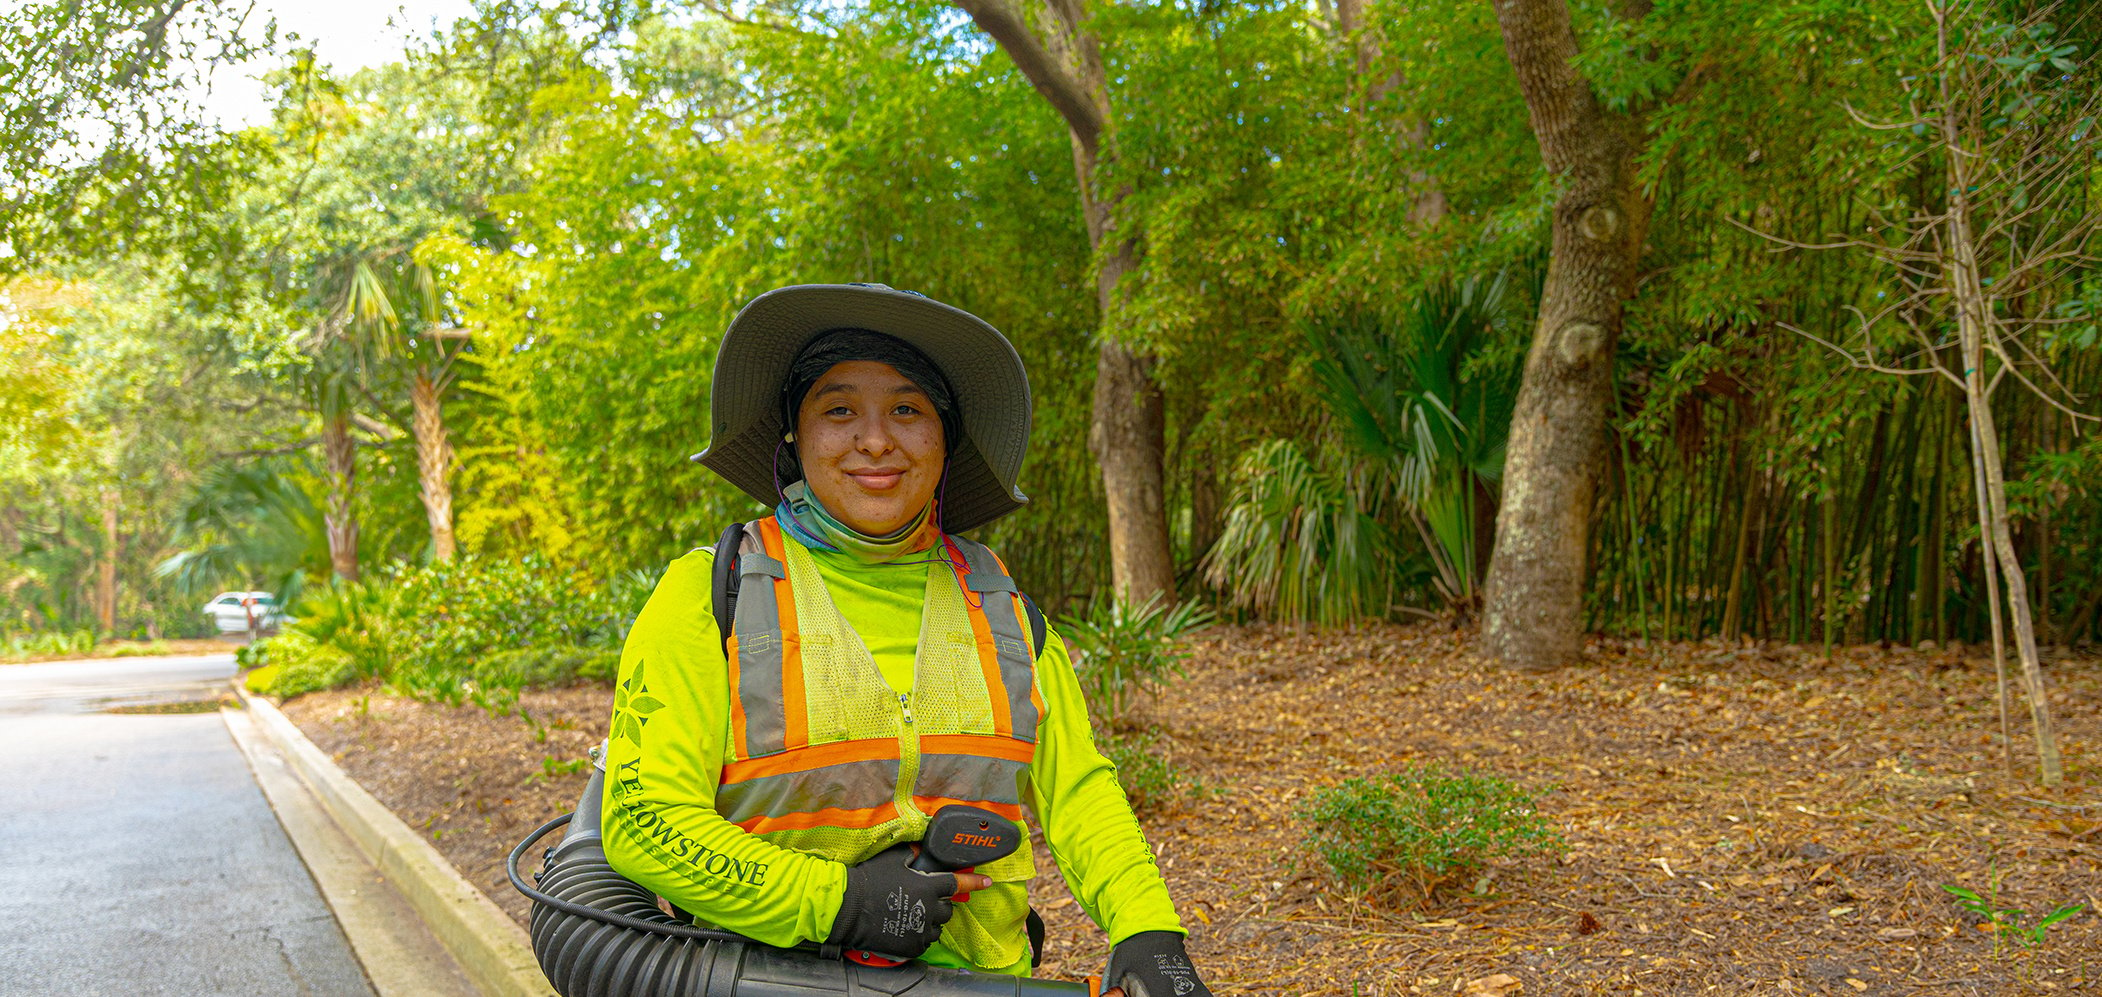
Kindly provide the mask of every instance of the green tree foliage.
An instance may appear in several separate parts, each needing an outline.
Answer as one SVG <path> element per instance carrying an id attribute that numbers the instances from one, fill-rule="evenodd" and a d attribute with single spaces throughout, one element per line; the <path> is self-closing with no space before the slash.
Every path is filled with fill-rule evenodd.
<path id="1" fill-rule="evenodd" d="M 1025 510 L 987 530 L 1027 590 L 1055 608 L 1108 584 L 1105 497 L 1087 439 L 1099 331 L 1112 326 L 1150 357 L 1166 403 L 1166 498 L 1185 595 L 1209 589 L 1262 615 L 1343 620 L 1472 601 L 1496 504 L 1509 370 L 1524 350 L 1555 197 L 1490 4 L 1101 5 L 1096 19 L 1116 121 L 1100 189 L 1116 195 L 1119 230 L 1144 241 L 1105 325 L 1067 127 L 1005 53 L 950 4 L 600 4 L 487 0 L 476 14 L 397 63 L 336 78 L 295 56 L 276 78 L 281 106 L 271 125 L 212 146 L 231 158 L 175 247 L 107 240 L 100 252 L 38 257 L 38 277 L 8 287 L 14 320 L 0 325 L 0 560 L 11 622 L 88 619 L 106 548 L 105 487 L 115 485 L 128 626 L 166 610 L 150 568 L 182 550 L 241 540 L 250 518 L 173 538 L 178 509 L 208 499 L 206 467 L 306 454 L 300 489 L 325 508 L 319 399 L 300 391 L 308 373 L 337 379 L 353 455 L 360 563 L 372 569 L 420 561 L 429 547 L 404 376 L 434 356 L 433 326 L 468 330 L 444 416 L 457 454 L 454 501 L 462 553 L 602 573 L 655 568 L 761 510 L 684 459 L 703 448 L 716 337 L 743 301 L 781 283 L 866 280 L 919 290 L 975 311 L 1009 334 L 1031 369 L 1038 407 Z M 1836 377 L 1844 361 L 1789 328 L 1830 331 L 1879 306 L 1882 276 L 1832 253 L 1781 252 L 1762 232 L 1811 243 L 1855 237 L 1946 197 L 1907 134 L 1865 134 L 1850 113 L 1888 116 L 1931 51 L 1921 9 L 1895 0 L 1660 3 L 1637 22 L 1573 4 L 1583 73 L 1604 105 L 1641 122 L 1640 185 L 1654 212 L 1614 366 L 1609 458 L 1594 516 L 1586 608 L 1594 629 L 1658 636 L 1753 635 L 1795 641 L 1975 638 L 1986 626 L 1960 399 L 1928 382 Z M 2089 428 L 2002 393 L 2018 552 L 2030 569 L 2045 639 L 2074 640 L 2102 629 L 2102 503 L 2091 484 L 2102 461 Z M 2074 395 L 2102 389 L 2091 270 L 2040 287 L 2055 322 L 2038 347 Z M 2088 92 L 2094 21 L 2067 18 L 2041 73 Z M 21 173 L 36 196 L 118 206 L 52 166 Z M 1463 302 L 1470 275 L 1517 273 L 1501 307 Z M 108 46 L 76 72 L 130 87 Z M 109 183 L 144 192 L 149 171 L 118 165 Z M 76 216 L 84 232 L 108 231 L 115 213 Z M 63 35 L 30 5 L 34 39 Z M 4 136 L 18 154 L 38 118 Z M 1477 305 L 1493 317 L 1430 322 Z"/>
<path id="2" fill-rule="evenodd" d="M 208 253 L 186 215 L 222 196 L 238 173 L 240 145 L 200 118 L 194 99 L 218 68 L 242 63 L 273 42 L 274 23 L 252 23 L 241 5 L 165 0 L 26 0 L 0 9 L 0 274 L 70 251 L 97 255 L 121 246 L 172 246 Z"/>

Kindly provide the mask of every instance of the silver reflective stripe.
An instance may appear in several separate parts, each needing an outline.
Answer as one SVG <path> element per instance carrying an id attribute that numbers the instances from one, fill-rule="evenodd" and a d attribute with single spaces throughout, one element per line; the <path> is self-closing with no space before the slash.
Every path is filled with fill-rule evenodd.
<path id="1" fill-rule="evenodd" d="M 893 801 L 901 763 L 896 759 L 839 763 L 807 771 L 760 777 L 717 787 L 716 810 L 733 824 L 761 816 L 776 818 L 830 808 L 849 810 L 872 809 Z"/>
<path id="2" fill-rule="evenodd" d="M 921 757 L 920 776 L 914 788 L 915 795 L 943 797 L 951 799 L 1017 805 L 1022 803 L 1018 787 L 1018 779 L 1026 767 L 1022 762 L 978 755 L 926 754 Z"/>
<path id="3" fill-rule="evenodd" d="M 988 573 L 975 571 L 966 577 L 966 586 L 973 592 L 999 592 L 1016 593 L 1018 589 L 1010 577 L 997 571 Z"/>
<path id="4" fill-rule="evenodd" d="M 785 566 L 779 561 L 761 551 L 741 553 L 738 568 L 741 577 L 740 592 L 742 588 L 742 577 L 757 575 L 772 579 L 783 579 L 787 578 Z"/>
<path id="5" fill-rule="evenodd" d="M 962 551 L 971 570 L 966 579 L 967 586 L 980 600 L 992 633 L 1002 680 L 1006 687 L 1013 737 L 1033 743 L 1037 738 L 1038 715 L 1032 697 L 1034 663 L 1017 610 L 1013 584 L 989 549 L 973 541 L 957 537 L 953 540 Z"/>
<path id="6" fill-rule="evenodd" d="M 766 568 L 780 571 L 780 563 L 766 554 L 758 523 L 747 523 L 739 554 L 740 583 L 732 629 L 737 640 L 739 696 L 745 715 L 745 744 L 741 746 L 744 757 L 761 757 L 786 750 L 782 683 L 783 673 L 781 624 L 773 585 Z"/>

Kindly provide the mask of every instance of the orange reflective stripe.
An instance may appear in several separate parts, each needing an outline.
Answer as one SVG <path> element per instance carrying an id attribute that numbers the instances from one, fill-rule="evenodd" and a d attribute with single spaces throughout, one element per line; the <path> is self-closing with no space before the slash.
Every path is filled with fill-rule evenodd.
<path id="1" fill-rule="evenodd" d="M 848 809 L 826 808 L 815 811 L 772 816 L 759 816 L 738 822 L 734 825 L 754 833 L 764 833 L 822 828 L 868 829 L 877 827 L 899 817 L 895 803 L 886 803 L 878 807 L 863 809 Z"/>
<path id="2" fill-rule="evenodd" d="M 987 689 L 995 732 L 1003 736 L 1012 735 L 1013 727 L 1008 692 L 998 657 L 990 622 L 980 607 L 970 605 L 970 597 L 966 593 L 966 609 L 974 634 L 981 670 Z"/>
<path id="3" fill-rule="evenodd" d="M 785 745 L 790 751 L 809 745 L 808 723 L 798 621 L 792 587 L 785 576 L 774 580 L 773 587 L 780 620 L 782 680 L 781 697 L 785 726 Z M 762 539 L 768 555 L 785 564 L 787 557 L 783 536 L 777 519 L 771 516 L 759 521 Z"/>
<path id="4" fill-rule="evenodd" d="M 731 762 L 723 767 L 720 782 L 725 785 L 752 779 L 810 771 L 834 765 L 868 761 L 896 760 L 900 758 L 898 742 L 893 738 L 844 741 L 806 747 L 760 758 Z"/>
<path id="5" fill-rule="evenodd" d="M 944 806 L 956 804 L 978 807 L 991 811 L 1019 824 L 1023 821 L 1023 811 L 1020 805 L 979 800 L 962 800 L 946 797 L 914 796 L 912 800 L 915 807 L 924 813 L 931 815 Z"/>
<path id="6" fill-rule="evenodd" d="M 1035 747 L 1032 743 L 1020 741 L 1009 737 L 974 734 L 924 735 L 919 740 L 922 755 L 965 755 L 996 758 L 1027 764 L 1033 761 Z"/>

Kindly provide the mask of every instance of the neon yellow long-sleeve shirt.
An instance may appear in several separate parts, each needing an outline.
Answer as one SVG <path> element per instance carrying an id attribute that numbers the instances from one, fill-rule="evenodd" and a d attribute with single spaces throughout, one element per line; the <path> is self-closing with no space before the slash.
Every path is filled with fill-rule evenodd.
<path id="1" fill-rule="evenodd" d="M 786 946 L 827 937 L 845 892 L 845 864 L 779 847 L 728 822 L 713 808 L 729 735 L 731 689 L 712 605 L 712 550 L 701 548 L 671 563 L 628 635 L 616 685 L 602 824 L 606 853 L 614 869 L 710 922 L 767 943 Z M 1036 662 L 1036 676 L 1045 711 L 1023 795 L 1072 893 L 1113 944 L 1144 930 L 1182 930 L 1162 878 L 1110 763 L 1097 751 L 1067 649 L 1054 631 Z M 816 549 L 812 554 L 836 607 L 853 625 L 894 691 L 910 691 L 928 563 L 870 564 Z M 965 966 L 963 958 L 939 944 L 922 957 L 936 965 Z M 1014 966 L 980 966 L 981 970 L 1026 973 L 1027 956 Z"/>

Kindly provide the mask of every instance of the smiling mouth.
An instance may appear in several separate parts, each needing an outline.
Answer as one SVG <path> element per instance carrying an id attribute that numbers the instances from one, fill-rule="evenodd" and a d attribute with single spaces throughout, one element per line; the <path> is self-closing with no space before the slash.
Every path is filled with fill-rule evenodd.
<path id="1" fill-rule="evenodd" d="M 846 472 L 848 476 L 863 488 L 871 490 L 888 490 L 896 486 L 902 479 L 905 472 L 901 469 L 889 471 L 862 471 Z"/>

